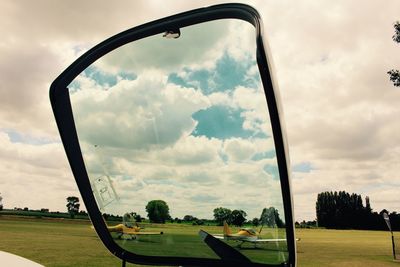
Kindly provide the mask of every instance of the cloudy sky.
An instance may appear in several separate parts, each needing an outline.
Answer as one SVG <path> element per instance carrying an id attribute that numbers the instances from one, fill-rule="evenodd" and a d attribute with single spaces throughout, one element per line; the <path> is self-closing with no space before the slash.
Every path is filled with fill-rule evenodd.
<path id="1" fill-rule="evenodd" d="M 71 82 L 70 91 L 72 106 L 85 162 L 98 200 L 105 212 L 122 214 L 131 210 L 134 204 L 136 212 L 144 213 L 147 202 L 154 199 L 161 199 L 169 203 L 171 215 L 181 218 L 188 214 L 201 218 L 212 218 L 213 209 L 220 206 L 228 208 L 245 210 L 250 218 L 259 217 L 263 208 L 276 207 L 283 216 L 282 199 L 274 145 L 264 93 L 256 62 L 255 28 L 249 22 L 230 19 L 209 22 L 180 29 L 181 38 L 171 39 L 162 37 L 163 33 L 126 45 L 113 51 L 93 64 Z M 120 201 L 111 202 L 118 197 Z"/>
<path id="2" fill-rule="evenodd" d="M 248 3 L 257 8 L 263 17 L 266 38 L 271 49 L 284 110 L 292 168 L 292 183 L 295 206 L 295 216 L 296 220 L 315 219 L 315 202 L 317 193 L 328 190 L 344 190 L 370 196 L 372 207 L 376 212 L 384 208 L 393 211 L 399 211 L 400 198 L 397 189 L 400 184 L 399 170 L 400 146 L 400 89 L 393 86 L 388 79 L 386 72 L 393 68 L 400 68 L 400 46 L 392 41 L 393 23 L 399 19 L 400 2 L 386 0 L 384 5 L 377 1 L 324 1 L 304 1 L 297 3 L 286 1 L 253 1 Z M 149 21 L 190 9 L 222 2 L 214 1 L 193 2 L 181 1 L 169 1 L 167 6 L 164 1 L 121 1 L 114 3 L 107 1 L 86 2 L 74 1 L 13 1 L 1 1 L 0 8 L 0 74 L 0 191 L 6 208 L 19 207 L 65 209 L 65 198 L 70 195 L 79 195 L 59 138 L 48 98 L 48 88 L 52 81 L 83 52 L 104 39 L 118 32 Z"/>

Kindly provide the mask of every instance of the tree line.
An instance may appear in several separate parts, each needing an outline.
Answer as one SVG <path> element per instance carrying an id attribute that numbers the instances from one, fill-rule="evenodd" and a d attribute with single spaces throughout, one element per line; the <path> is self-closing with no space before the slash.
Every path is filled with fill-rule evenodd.
<path id="1" fill-rule="evenodd" d="M 257 217 L 247 220 L 247 214 L 244 210 L 236 209 L 232 210 L 224 207 L 218 207 L 213 210 L 213 219 L 200 219 L 192 215 L 187 214 L 181 218 L 172 218 L 170 214 L 168 204 L 163 200 L 150 200 L 145 207 L 147 213 L 148 221 L 154 223 L 164 223 L 168 222 L 181 223 L 189 223 L 193 225 L 215 224 L 222 225 L 225 220 L 229 225 L 242 226 L 245 224 L 256 226 L 262 225 L 272 227 L 284 227 L 285 225 L 279 214 L 278 210 L 274 207 L 264 208 L 261 213 L 261 217 Z M 88 215 L 85 210 L 80 210 L 80 201 L 78 197 L 74 196 L 68 196 L 66 199 L 66 207 L 70 218 L 89 219 Z M 34 213 L 26 207 L 24 208 L 16 208 L 14 210 L 30 212 L 32 216 L 37 216 L 37 212 L 41 212 L 39 215 L 49 216 L 61 214 L 61 218 L 66 216 L 58 212 L 49 212 L 49 210 L 44 208 Z M 105 213 L 102 213 L 104 219 L 108 221 L 121 221 L 123 216 Z M 141 222 L 146 219 L 136 212 L 131 212 L 129 213 L 136 222 Z"/>
<path id="2" fill-rule="evenodd" d="M 181 219 L 177 218 L 173 219 L 172 218 L 169 213 L 169 206 L 165 201 L 161 200 L 151 200 L 146 206 L 146 210 L 150 222 L 159 223 L 165 223 L 166 221 L 177 222 L 177 223 L 186 222 L 192 223 L 194 225 L 202 225 L 206 222 L 216 223 L 219 225 L 223 225 L 224 220 L 229 224 L 237 226 L 241 226 L 245 223 L 255 225 L 253 226 L 263 225 L 271 227 L 284 227 L 284 222 L 280 217 L 279 213 L 277 209 L 273 207 L 265 208 L 262 211 L 260 218 L 254 218 L 251 220 L 246 220 L 247 214 L 245 211 L 236 209 L 232 210 L 222 207 L 215 208 L 213 211 L 214 220 L 199 219 L 192 215 L 186 215 Z"/>
<path id="3" fill-rule="evenodd" d="M 400 231 L 400 215 L 395 212 L 390 213 L 386 210 L 382 210 L 381 212 L 373 212 L 370 203 L 369 197 L 366 197 L 364 207 L 361 195 L 353 193 L 351 194 L 344 191 L 334 192 L 323 192 L 318 194 L 316 204 L 317 223 L 319 227 L 325 227 L 331 229 L 349 229 L 372 230 L 386 230 L 387 228 L 382 216 L 384 212 L 388 213 L 391 221 L 393 230 Z"/>
<path id="4" fill-rule="evenodd" d="M 254 226 L 263 225 L 271 227 L 284 227 L 284 223 L 280 217 L 279 213 L 277 209 L 273 207 L 265 208 L 262 211 L 260 218 L 255 217 L 251 220 L 247 221 L 246 219 L 247 213 L 242 210 L 235 210 L 231 211 L 231 210 L 227 208 L 220 207 L 213 210 L 214 218 L 218 225 L 223 225 L 224 220 L 229 224 L 237 226 L 242 226 L 244 223 L 251 224 Z"/>

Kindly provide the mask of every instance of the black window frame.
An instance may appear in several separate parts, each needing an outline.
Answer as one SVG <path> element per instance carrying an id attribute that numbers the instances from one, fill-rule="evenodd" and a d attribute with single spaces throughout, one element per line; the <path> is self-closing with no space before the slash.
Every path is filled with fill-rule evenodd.
<path id="1" fill-rule="evenodd" d="M 69 163 L 91 220 L 101 240 L 110 252 L 124 261 L 140 264 L 192 266 L 241 266 L 238 262 L 219 259 L 212 259 L 139 255 L 125 250 L 116 244 L 108 230 L 94 198 L 82 155 L 76 130 L 67 86 L 82 72 L 89 66 L 104 55 L 128 43 L 170 30 L 219 19 L 237 19 L 247 21 L 255 27 L 255 34 L 257 50 L 256 54 L 257 62 L 266 97 L 274 139 L 282 192 L 286 229 L 287 247 L 289 255 L 288 262 L 277 265 L 254 263 L 250 266 L 296 266 L 296 249 L 293 219 L 293 204 L 290 184 L 288 148 L 283 120 L 278 88 L 273 76 L 273 66 L 267 45 L 263 39 L 263 27 L 260 15 L 253 7 L 243 4 L 222 4 L 203 8 L 197 9 L 160 19 L 127 30 L 113 36 L 100 43 L 81 56 L 56 78 L 50 88 L 50 99 L 54 115 Z"/>

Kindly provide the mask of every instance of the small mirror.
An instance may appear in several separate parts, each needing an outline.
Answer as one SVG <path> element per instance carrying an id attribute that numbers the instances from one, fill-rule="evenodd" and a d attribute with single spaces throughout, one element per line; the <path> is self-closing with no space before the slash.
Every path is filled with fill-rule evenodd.
<path id="1" fill-rule="evenodd" d="M 68 88 L 73 117 L 84 163 L 98 210 L 102 213 L 108 233 L 116 244 L 125 251 L 142 256 L 235 261 L 279 266 L 289 261 L 283 192 L 268 108 L 256 56 L 257 49 L 255 27 L 247 21 L 238 19 L 219 19 L 164 31 L 123 45 L 111 51 L 89 65 L 69 83 Z"/>

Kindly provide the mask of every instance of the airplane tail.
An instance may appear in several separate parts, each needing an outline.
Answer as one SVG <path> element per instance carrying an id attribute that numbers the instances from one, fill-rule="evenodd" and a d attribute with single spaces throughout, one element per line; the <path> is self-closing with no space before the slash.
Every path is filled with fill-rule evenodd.
<path id="1" fill-rule="evenodd" d="M 224 221 L 223 233 L 226 237 L 226 235 L 231 235 L 231 231 L 226 221 Z"/>

